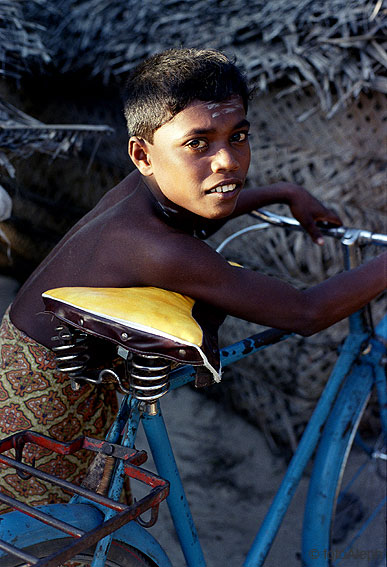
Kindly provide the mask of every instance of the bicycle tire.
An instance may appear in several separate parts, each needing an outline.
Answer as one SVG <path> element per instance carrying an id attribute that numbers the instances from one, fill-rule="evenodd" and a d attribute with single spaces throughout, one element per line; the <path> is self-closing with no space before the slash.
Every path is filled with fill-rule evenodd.
<path id="1" fill-rule="evenodd" d="M 127 544 L 117 540 L 113 540 L 106 560 L 105 567 L 157 567 L 156 563 L 144 555 L 142 552 Z M 33 545 L 25 550 L 39 558 L 47 557 L 65 547 L 71 542 L 71 538 L 60 538 Z M 93 558 L 93 548 L 91 548 L 77 555 L 66 563 L 61 565 L 61 567 L 82 567 L 90 566 Z M 2 567 L 28 567 L 28 564 L 16 558 L 9 559 L 1 560 Z"/>
<path id="2" fill-rule="evenodd" d="M 354 439 L 371 394 L 374 380 L 372 372 L 367 365 L 359 365 L 348 377 L 338 397 L 326 424 L 316 455 L 309 488 L 305 510 L 303 532 L 302 562 L 304 567 L 330 567 L 341 564 L 346 566 L 351 564 L 350 560 L 352 556 L 355 565 L 359 565 L 359 559 L 374 560 L 374 565 L 386 565 L 382 562 L 384 553 L 382 549 L 370 549 L 370 544 L 358 544 L 354 549 L 347 548 L 348 543 L 343 543 L 336 549 L 334 540 L 338 538 L 337 529 L 338 504 L 343 480 Z M 363 512 L 360 499 L 356 495 L 351 497 L 357 511 L 348 516 L 354 526 L 362 520 Z"/>

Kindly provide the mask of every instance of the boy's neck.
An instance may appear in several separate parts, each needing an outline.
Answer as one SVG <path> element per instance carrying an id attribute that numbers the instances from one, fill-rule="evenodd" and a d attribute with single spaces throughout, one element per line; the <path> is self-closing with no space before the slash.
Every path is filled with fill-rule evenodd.
<path id="1" fill-rule="evenodd" d="M 206 226 L 210 221 L 191 212 L 168 200 L 161 191 L 157 184 L 153 182 L 152 178 L 149 178 L 142 176 L 144 184 L 148 190 L 155 208 L 156 214 L 161 218 L 169 225 L 201 239 L 206 238 L 207 236 Z"/>

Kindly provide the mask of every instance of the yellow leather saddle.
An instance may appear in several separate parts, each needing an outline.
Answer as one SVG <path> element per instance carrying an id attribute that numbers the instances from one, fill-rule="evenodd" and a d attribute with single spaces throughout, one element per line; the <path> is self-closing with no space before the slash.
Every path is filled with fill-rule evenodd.
<path id="1" fill-rule="evenodd" d="M 46 310 L 61 320 L 87 333 L 113 342 L 131 352 L 159 355 L 183 364 L 191 364 L 197 367 L 196 386 L 205 386 L 221 380 L 221 369 L 217 335 L 217 330 L 220 320 L 216 325 L 208 315 L 212 310 L 187 296 L 155 287 L 110 288 L 78 287 L 63 287 L 49 290 L 42 294 Z"/>

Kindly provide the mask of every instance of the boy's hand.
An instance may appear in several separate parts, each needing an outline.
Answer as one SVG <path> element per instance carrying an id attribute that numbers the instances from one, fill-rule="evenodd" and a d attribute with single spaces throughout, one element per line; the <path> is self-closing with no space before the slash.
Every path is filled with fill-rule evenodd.
<path id="1" fill-rule="evenodd" d="M 294 217 L 301 225 L 310 236 L 315 243 L 322 245 L 324 240 L 318 226 L 318 223 L 324 223 L 335 227 L 343 225 L 341 219 L 330 209 L 324 206 L 321 202 L 305 189 L 298 185 L 281 181 L 270 185 L 247 189 L 247 190 L 240 193 L 235 211 L 229 218 L 235 217 L 272 204 L 281 203 L 288 205 Z"/>
<path id="2" fill-rule="evenodd" d="M 299 221 L 301 225 L 310 236 L 314 242 L 320 245 L 324 245 L 324 239 L 318 227 L 317 223 L 326 223 L 332 226 L 341 226 L 342 222 L 336 213 L 326 207 L 317 199 L 313 196 L 303 187 L 287 183 L 289 192 L 289 207 L 295 219 Z"/>

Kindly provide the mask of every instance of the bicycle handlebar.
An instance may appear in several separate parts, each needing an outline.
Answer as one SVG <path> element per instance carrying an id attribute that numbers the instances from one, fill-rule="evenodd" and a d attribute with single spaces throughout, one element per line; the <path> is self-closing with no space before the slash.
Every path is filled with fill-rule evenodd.
<path id="1" fill-rule="evenodd" d="M 220 245 L 215 250 L 220 253 L 232 240 L 248 232 L 265 229 L 271 226 L 280 227 L 294 230 L 305 231 L 296 219 L 273 213 L 265 209 L 259 209 L 250 213 L 250 216 L 260 219 L 262 223 L 248 226 L 232 234 L 222 241 Z M 324 235 L 338 239 L 344 244 L 348 246 L 355 244 L 360 245 L 371 244 L 387 246 L 387 234 L 376 233 L 366 230 L 342 226 L 338 227 L 329 227 L 318 225 L 321 231 Z"/>
<path id="2" fill-rule="evenodd" d="M 356 243 L 362 245 L 364 244 L 387 245 L 387 234 L 375 233 L 364 229 L 360 229 L 342 226 L 338 227 L 319 226 L 319 227 L 322 233 L 330 237 L 341 239 L 345 244 Z M 250 215 L 261 220 L 270 225 L 296 230 L 304 230 L 298 221 L 292 218 L 273 213 L 264 209 L 259 209 L 259 210 L 251 212 Z"/>

